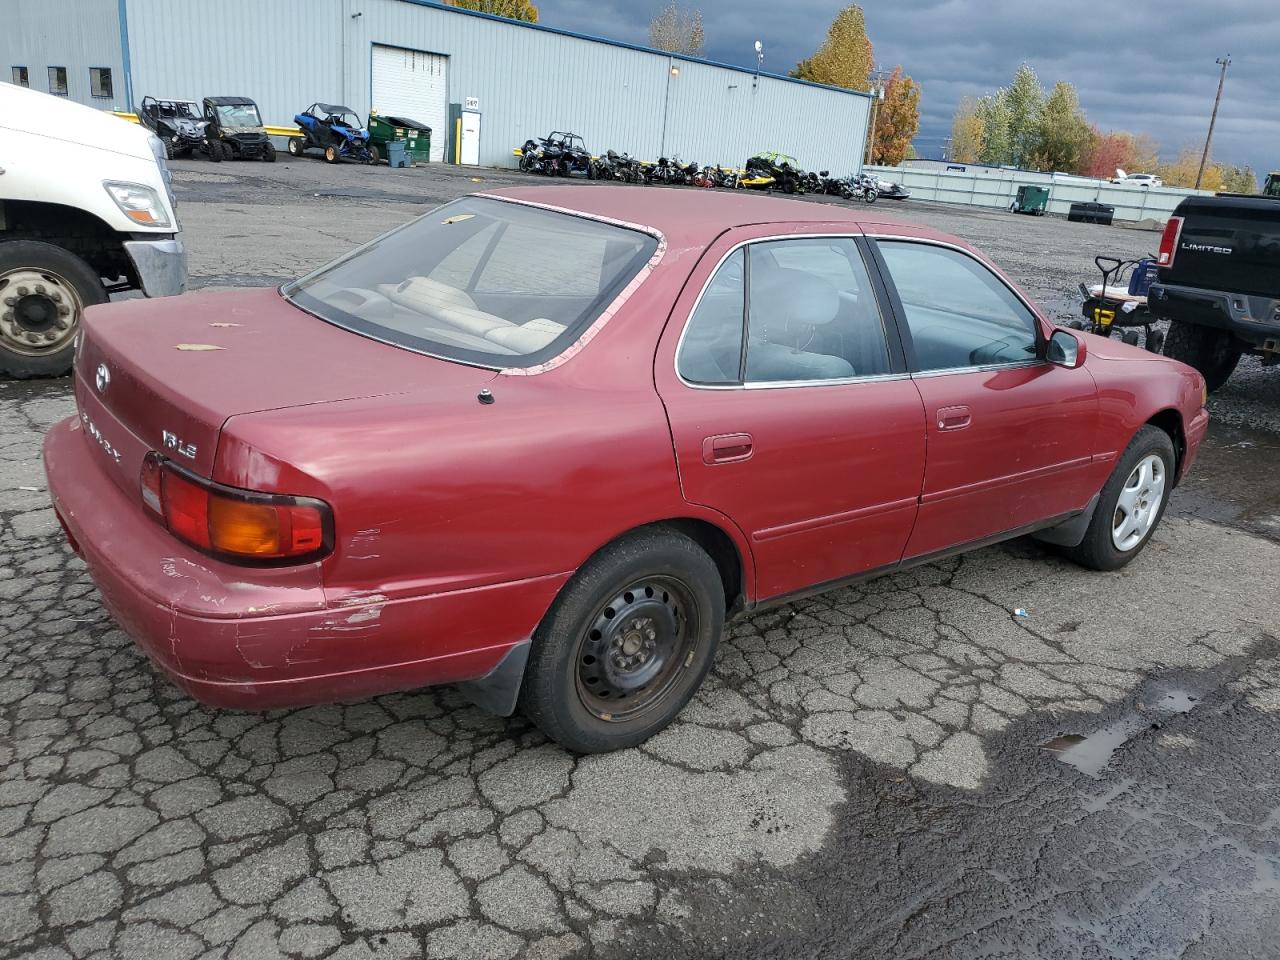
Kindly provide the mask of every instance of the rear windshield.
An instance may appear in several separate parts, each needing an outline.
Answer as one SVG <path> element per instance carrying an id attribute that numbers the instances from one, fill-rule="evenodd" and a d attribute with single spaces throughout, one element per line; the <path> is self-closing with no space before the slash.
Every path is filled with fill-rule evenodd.
<path id="1" fill-rule="evenodd" d="M 654 254 L 658 240 L 639 231 L 515 203 L 472 197 L 442 206 L 285 288 L 286 297 L 323 319 L 375 339 L 449 359 L 497 368 L 535 366 L 558 355 L 590 325 Z"/>

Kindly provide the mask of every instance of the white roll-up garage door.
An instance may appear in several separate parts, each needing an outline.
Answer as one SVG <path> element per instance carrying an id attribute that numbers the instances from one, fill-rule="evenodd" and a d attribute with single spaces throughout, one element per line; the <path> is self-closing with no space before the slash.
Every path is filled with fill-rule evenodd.
<path id="1" fill-rule="evenodd" d="M 376 44 L 372 48 L 372 110 L 380 114 L 397 116 L 424 123 L 432 129 L 430 158 L 432 162 L 442 162 L 448 133 L 447 78 L 448 56 Z"/>

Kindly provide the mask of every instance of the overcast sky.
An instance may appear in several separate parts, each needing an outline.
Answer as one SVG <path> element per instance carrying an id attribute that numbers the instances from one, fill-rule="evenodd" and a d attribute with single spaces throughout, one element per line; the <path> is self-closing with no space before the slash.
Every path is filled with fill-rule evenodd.
<path id="1" fill-rule="evenodd" d="M 921 127 L 917 147 L 922 156 L 938 156 L 957 102 L 966 94 L 980 95 L 1008 82 L 1020 61 L 1033 65 L 1046 89 L 1059 79 L 1075 83 L 1088 118 L 1103 130 L 1124 129 L 1151 134 L 1170 160 L 1183 145 L 1202 147 L 1218 78 L 1217 57 L 1232 55 L 1214 139 L 1215 160 L 1250 164 L 1260 174 L 1280 168 L 1280 0 L 1038 0 L 869 0 L 862 4 L 878 64 L 890 68 L 900 62 L 922 87 Z M 817 47 L 842 3 L 838 0 L 701 0 L 708 58 L 754 67 L 754 40 L 765 44 L 765 70 L 785 73 Z M 647 24 L 664 0 L 536 0 L 543 24 L 642 44 L 647 42 Z"/>

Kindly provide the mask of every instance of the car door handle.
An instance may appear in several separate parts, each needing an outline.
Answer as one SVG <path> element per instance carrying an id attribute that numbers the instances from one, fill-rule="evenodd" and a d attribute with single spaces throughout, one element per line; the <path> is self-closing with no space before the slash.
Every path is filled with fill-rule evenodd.
<path id="1" fill-rule="evenodd" d="M 939 408 L 937 412 L 937 426 L 940 431 L 952 431 L 967 428 L 971 423 L 971 413 L 969 407 L 962 405 Z"/>
<path id="2" fill-rule="evenodd" d="M 747 432 L 707 437 L 703 440 L 702 455 L 705 463 L 712 464 L 740 461 L 750 458 L 753 452 L 753 438 Z"/>

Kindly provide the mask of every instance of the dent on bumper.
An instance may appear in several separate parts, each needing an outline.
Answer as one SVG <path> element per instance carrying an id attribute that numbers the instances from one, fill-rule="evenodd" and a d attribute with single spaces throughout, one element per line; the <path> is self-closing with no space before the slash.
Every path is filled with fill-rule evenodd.
<path id="1" fill-rule="evenodd" d="M 124 247 L 134 266 L 144 294 L 151 298 L 177 295 L 185 292 L 187 281 L 187 254 L 180 235 L 166 239 L 125 241 Z"/>
<path id="2" fill-rule="evenodd" d="M 391 597 L 373 594 L 329 605 L 317 578 L 314 587 L 254 581 L 252 569 L 228 566 L 187 549 L 147 517 L 106 475 L 73 417 L 54 426 L 45 438 L 44 459 L 55 510 L 74 547 L 84 560 L 110 614 L 154 664 L 184 691 L 212 706 L 260 709 L 344 700 L 443 683 L 479 681 L 469 693 L 491 711 L 511 712 L 522 671 L 498 669 L 519 659 L 532 632 L 569 574 L 562 574 L 426 595 Z"/>

